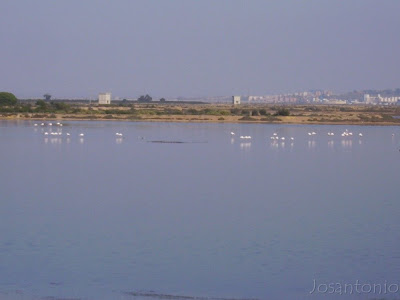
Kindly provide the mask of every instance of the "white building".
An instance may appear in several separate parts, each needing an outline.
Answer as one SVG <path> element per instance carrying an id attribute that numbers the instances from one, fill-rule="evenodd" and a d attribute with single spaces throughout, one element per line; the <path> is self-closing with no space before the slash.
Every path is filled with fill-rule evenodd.
<path id="1" fill-rule="evenodd" d="M 376 104 L 391 105 L 395 105 L 400 99 L 400 97 L 383 97 L 379 94 L 376 96 L 372 96 L 368 94 L 364 94 L 364 102 L 367 104 Z"/>
<path id="2" fill-rule="evenodd" d="M 111 93 L 99 93 L 98 100 L 99 100 L 99 104 L 102 105 L 107 104 L 111 104 Z"/>
<path id="3" fill-rule="evenodd" d="M 239 96 L 232 96 L 232 103 L 233 105 L 237 105 L 240 104 L 241 97 Z"/>

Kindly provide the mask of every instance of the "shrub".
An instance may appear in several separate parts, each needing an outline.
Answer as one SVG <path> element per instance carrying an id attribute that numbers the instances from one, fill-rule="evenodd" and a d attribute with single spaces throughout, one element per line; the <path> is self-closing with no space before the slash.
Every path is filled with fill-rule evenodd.
<path id="1" fill-rule="evenodd" d="M 7 92 L 0 92 L 0 106 L 12 106 L 17 104 L 17 99 L 14 94 Z"/>
<path id="2" fill-rule="evenodd" d="M 258 120 L 249 116 L 245 116 L 239 119 L 241 121 L 256 121 Z"/>
<path id="3" fill-rule="evenodd" d="M 273 115 L 278 116 L 288 116 L 290 115 L 290 111 L 288 109 L 284 108 L 279 108 L 275 114 Z"/>

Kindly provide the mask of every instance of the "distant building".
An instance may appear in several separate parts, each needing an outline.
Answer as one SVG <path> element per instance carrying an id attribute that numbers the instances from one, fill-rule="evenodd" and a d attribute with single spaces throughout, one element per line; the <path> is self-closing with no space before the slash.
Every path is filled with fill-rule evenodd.
<path id="1" fill-rule="evenodd" d="M 372 96 L 368 94 L 364 94 L 364 100 L 365 104 L 377 104 L 377 97 Z"/>
<path id="2" fill-rule="evenodd" d="M 383 97 L 379 94 L 376 96 L 372 96 L 368 94 L 365 94 L 364 97 L 364 102 L 367 104 L 372 104 L 391 105 L 395 105 L 400 99 L 400 97 Z"/>
<path id="3" fill-rule="evenodd" d="M 99 93 L 98 100 L 99 100 L 99 104 L 102 105 L 107 104 L 111 104 L 111 93 Z"/>
<path id="4" fill-rule="evenodd" d="M 239 96 L 232 96 L 232 104 L 235 105 L 239 105 L 241 101 L 241 97 Z"/>

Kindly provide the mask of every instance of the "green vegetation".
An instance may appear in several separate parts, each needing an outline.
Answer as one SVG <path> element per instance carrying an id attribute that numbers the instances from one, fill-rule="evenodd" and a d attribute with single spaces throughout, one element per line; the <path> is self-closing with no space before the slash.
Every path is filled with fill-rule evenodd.
<path id="1" fill-rule="evenodd" d="M 290 111 L 286 108 L 279 108 L 275 114 L 273 115 L 278 116 L 288 116 L 290 115 Z"/>
<path id="2" fill-rule="evenodd" d="M 36 112 L 59 113 L 67 113 L 75 111 L 76 112 L 80 112 L 80 109 L 76 110 L 76 108 L 72 109 L 70 105 L 63 102 L 57 102 L 51 101 L 53 102 L 48 103 L 43 100 L 37 100 L 35 104 L 36 107 L 34 111 Z"/>
<path id="3" fill-rule="evenodd" d="M 47 93 L 43 95 L 43 96 L 46 101 L 50 101 L 52 96 L 49 94 Z"/>
<path id="4" fill-rule="evenodd" d="M 0 106 L 13 106 L 17 104 L 17 99 L 14 94 L 7 92 L 0 92 Z"/>
<path id="5" fill-rule="evenodd" d="M 147 94 L 145 96 L 143 95 L 139 97 L 137 101 L 140 102 L 150 102 L 152 101 L 152 97 Z"/>
<path id="6" fill-rule="evenodd" d="M 38 100 L 36 103 L 36 111 L 38 111 L 45 112 L 49 110 L 49 105 L 43 100 Z"/>

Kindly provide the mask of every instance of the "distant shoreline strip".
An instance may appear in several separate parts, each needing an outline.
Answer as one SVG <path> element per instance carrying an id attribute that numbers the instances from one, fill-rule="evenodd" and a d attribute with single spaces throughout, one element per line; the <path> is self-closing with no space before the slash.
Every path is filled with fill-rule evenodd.
<path id="1" fill-rule="evenodd" d="M 141 297 L 150 297 L 158 299 L 177 300 L 260 300 L 256 298 L 231 298 L 209 297 L 193 296 L 181 295 L 163 294 L 152 292 L 126 292 L 125 294 L 132 296 Z"/>

